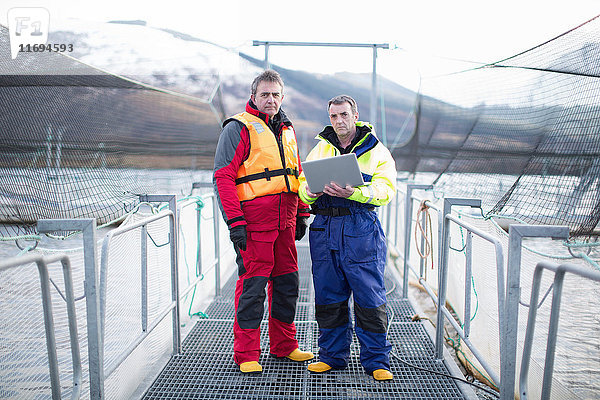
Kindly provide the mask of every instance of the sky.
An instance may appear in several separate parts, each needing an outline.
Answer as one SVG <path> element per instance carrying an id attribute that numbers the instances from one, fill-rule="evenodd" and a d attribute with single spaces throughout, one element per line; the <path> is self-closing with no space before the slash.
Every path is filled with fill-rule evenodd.
<path id="1" fill-rule="evenodd" d="M 108 0 L 90 2 L 77 0 L 2 0 L 0 7 L 0 22 L 5 23 L 8 9 L 15 7 L 44 7 L 49 10 L 51 29 L 53 21 L 71 18 L 102 22 L 113 20 L 145 20 L 149 26 L 173 29 L 244 52 L 260 59 L 264 58 L 264 46 L 252 46 L 252 40 L 352 43 L 389 43 L 391 50 L 378 50 L 377 67 L 379 73 L 410 87 L 419 76 L 433 75 L 449 69 L 464 69 L 465 65 L 478 65 L 452 62 L 450 58 L 483 63 L 493 62 L 513 55 L 550 39 L 600 14 L 600 0 L 508 0 L 500 1 L 470 0 L 370 0 L 322 1 L 312 0 L 292 1 L 282 0 L 265 3 L 230 0 L 207 1 L 195 0 L 148 1 L 130 0 Z M 317 47 L 271 47 L 269 53 L 270 61 L 283 67 L 313 72 L 328 73 L 341 71 L 360 72 L 372 72 L 372 49 Z"/>

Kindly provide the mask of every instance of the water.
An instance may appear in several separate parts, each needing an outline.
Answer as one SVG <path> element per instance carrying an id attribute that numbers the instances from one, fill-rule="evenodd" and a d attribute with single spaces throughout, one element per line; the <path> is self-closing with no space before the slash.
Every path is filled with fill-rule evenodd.
<path id="1" fill-rule="evenodd" d="M 0 397 L 31 398 L 50 398 L 50 388 L 38 272 L 34 264 L 0 272 L 0 373 Z M 122 353 L 141 332 L 140 287 L 140 234 L 138 230 L 112 239 L 108 265 L 106 303 L 105 369 L 112 368 Z M 143 379 L 161 368 L 160 361 L 171 352 L 171 319 L 170 314 L 128 359 L 106 380 L 106 398 L 128 399 Z M 170 303 L 169 245 L 167 218 L 148 226 L 148 283 L 149 311 L 148 324 Z M 45 253 L 65 252 L 69 255 L 73 271 L 75 297 L 81 299 L 76 302 L 80 351 L 84 368 L 82 391 L 84 399 L 89 395 L 87 349 L 87 326 L 84 293 L 84 267 L 81 233 L 62 239 L 56 239 L 43 235 L 35 250 Z M 211 199 L 206 199 L 206 206 L 202 210 L 202 224 L 207 227 L 201 239 L 203 272 L 207 277 L 200 282 L 199 290 L 184 297 L 181 304 L 182 332 L 194 325 L 188 312 L 198 312 L 206 302 L 203 297 L 214 295 L 215 274 L 212 261 L 214 257 L 213 220 Z M 179 285 L 181 292 L 197 277 L 197 204 L 193 202 L 180 202 Z M 72 382 L 72 369 L 65 303 L 53 286 L 51 292 L 63 396 L 69 396 Z M 175 193 L 181 199 L 190 194 L 191 183 L 206 177 L 207 172 L 183 173 L 176 171 L 147 171 L 145 177 L 139 172 L 140 180 L 152 180 L 158 193 Z M 1 241 L 0 246 L 0 258 L 15 257 L 23 251 L 13 241 Z M 49 265 L 49 275 L 60 291 L 64 291 L 61 265 L 57 263 Z M 99 228 L 96 233 L 98 257 L 101 253 L 103 239 L 115 226 Z M 223 248 L 224 265 L 233 265 L 231 252 Z M 225 281 L 231 271 L 223 268 L 221 281 Z M 19 239 L 21 247 L 36 243 Z M 142 209 L 146 216 L 151 215 L 151 210 L 147 206 Z M 133 216 L 131 221 L 144 217 Z M 225 244 L 226 236 L 220 239 Z"/>
<path id="2" fill-rule="evenodd" d="M 597 312 L 589 312 L 600 308 L 600 286 L 575 279 L 568 279 L 565 286 L 558 345 L 555 377 L 559 379 L 553 386 L 553 394 L 567 393 L 565 398 L 576 396 L 587 399 L 600 398 L 600 318 Z M 478 292 L 478 299 L 473 299 L 472 310 L 479 307 L 473 323 L 473 333 L 481 325 L 488 330 L 473 334 L 474 338 L 479 335 L 488 340 L 492 355 L 497 352 L 497 333 L 494 328 L 497 324 L 497 311 L 494 305 L 496 289 L 492 253 L 488 247 L 476 247 L 474 291 Z M 174 193 L 183 198 L 191 193 L 191 182 L 208 181 L 210 171 L 198 171 L 194 173 L 177 171 L 135 171 L 137 182 L 150 182 L 156 189 L 155 193 Z M 555 262 L 563 262 L 568 253 L 563 244 L 546 240 L 536 240 L 525 244 L 536 251 L 524 251 L 524 272 L 522 278 L 522 301 L 528 304 L 533 266 L 543 257 L 537 253 L 552 254 Z M 179 266 L 185 265 L 189 271 L 181 283 L 182 287 L 194 277 L 195 259 L 195 207 L 189 207 L 179 216 L 184 228 L 188 233 L 180 243 L 181 252 L 185 255 Z M 58 241 L 43 235 L 37 249 L 48 251 L 66 251 L 76 259 L 75 264 L 81 263 L 81 234 Z M 140 242 L 131 240 L 123 243 L 119 248 L 126 249 L 116 254 L 120 256 L 119 265 L 134 264 L 139 257 L 135 248 Z M 536 349 L 534 353 L 534 362 L 539 368 L 543 363 L 544 349 L 547 329 L 542 322 L 536 330 Z M 0 258 L 17 256 L 21 251 L 13 241 L 1 241 L 0 246 Z M 210 236 L 212 229 L 211 208 L 209 203 L 203 212 L 203 231 Z M 139 282 L 136 273 L 132 276 L 120 275 L 115 287 L 120 288 L 128 286 L 131 281 Z M 462 285 L 460 278 L 462 269 L 460 256 L 451 267 L 456 269 L 455 276 L 458 280 L 454 290 L 460 293 Z M 519 338 L 523 338 L 528 308 L 521 305 Z M 547 321 L 551 295 L 540 308 L 539 321 Z M 203 243 L 205 265 L 209 265 L 212 242 Z M 76 296 L 83 294 L 83 276 L 80 270 L 77 275 Z M 134 310 L 133 315 L 117 315 L 116 320 L 125 323 L 139 314 Z M 454 247 L 460 248 L 464 235 L 458 232 L 453 240 Z M 112 227 L 99 229 L 97 236 L 99 241 Z M 78 315 L 85 315 L 84 302 L 78 302 Z M 50 273 L 60 282 L 60 268 L 56 268 Z M 155 240 L 159 243 L 166 240 L 163 233 L 157 233 Z M 35 324 L 39 328 L 41 320 L 37 317 L 24 324 Z M 460 296 L 455 297 L 455 305 L 461 316 Z M 542 286 L 542 296 L 550 284 L 547 277 Z M 83 324 L 80 328 L 80 338 L 87 337 Z M 36 291 L 32 296 L 39 308 L 39 295 Z M 108 345 L 115 347 L 112 343 L 118 334 L 113 332 Z M 30 309 L 31 304 L 21 304 L 17 309 Z M 122 291 L 118 290 L 112 296 L 116 299 L 122 296 Z M 481 222 L 481 228 L 490 231 L 489 224 Z M 39 343 L 32 347 L 45 350 L 45 345 Z M 500 237 L 505 233 L 498 229 L 494 234 Z M 598 250 L 593 250 L 592 257 L 598 259 Z M 36 277 L 37 271 L 33 270 L 27 275 Z M 22 247 L 33 242 L 19 241 Z M 164 332 L 164 338 L 169 339 L 168 329 Z M 31 283 L 40 286 L 37 277 Z M 22 318 L 21 313 L 16 313 L 13 318 Z M 571 262 L 586 263 L 580 260 L 568 260 Z M 437 271 L 432 271 L 428 274 L 433 277 Z M 87 352 L 82 349 L 85 362 Z M 226 232 L 222 242 L 227 243 Z M 114 355 L 108 357 L 108 361 L 114 360 Z M 118 386 L 123 386 L 123 381 L 119 380 Z M 7 328 L 3 326 L 1 331 L 5 332 Z M 67 331 L 62 331 L 63 338 Z"/>

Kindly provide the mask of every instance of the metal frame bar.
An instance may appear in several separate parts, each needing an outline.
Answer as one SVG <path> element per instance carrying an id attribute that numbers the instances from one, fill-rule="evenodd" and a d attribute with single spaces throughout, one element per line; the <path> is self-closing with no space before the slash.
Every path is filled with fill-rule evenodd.
<path id="1" fill-rule="evenodd" d="M 472 230 L 467 230 L 466 242 L 465 249 L 465 293 L 464 291 L 465 299 L 465 307 L 463 320 L 464 322 L 464 333 L 465 337 L 470 337 L 471 314 L 472 270 Z"/>
<path id="2" fill-rule="evenodd" d="M 420 256 L 419 269 L 419 278 L 426 276 L 426 263 L 427 259 Z M 421 229 L 426 233 L 427 225 L 427 214 L 426 210 L 421 210 Z M 424 254 L 425 250 L 426 243 L 426 239 L 425 235 L 421 235 L 420 246 L 420 250 L 421 254 Z M 433 246 L 433 243 L 430 243 L 430 246 Z M 433 253 L 431 256 L 433 260 Z"/>
<path id="3" fill-rule="evenodd" d="M 395 223 L 394 235 L 394 239 L 393 243 L 396 248 L 398 247 L 398 234 L 399 230 L 398 228 L 399 208 L 400 206 L 399 201 L 401 191 L 397 189 L 396 190 L 395 197 L 394 202 L 395 200 L 395 218 L 394 225 Z"/>
<path id="4" fill-rule="evenodd" d="M 253 40 L 253 46 L 265 46 L 265 52 L 264 69 L 270 69 L 269 56 L 269 47 L 274 46 L 325 47 L 342 47 L 365 48 L 372 48 L 373 52 L 372 60 L 373 58 L 372 81 L 370 103 L 370 122 L 375 128 L 377 124 L 377 75 L 376 70 L 377 48 L 389 49 L 389 43 L 344 43 L 310 42 L 296 42 L 274 41 L 263 41 Z M 384 144 L 387 144 L 387 139 L 385 133 L 382 138 Z"/>
<path id="5" fill-rule="evenodd" d="M 216 195 L 212 195 L 213 203 L 213 219 L 214 251 L 216 261 L 215 268 L 215 297 L 221 297 L 221 275 L 220 236 L 220 226 L 219 215 L 220 211 Z"/>
<path id="6" fill-rule="evenodd" d="M 500 378 L 478 350 L 474 344 L 469 340 L 470 330 L 470 326 L 466 321 L 470 321 L 470 295 L 472 270 L 469 266 L 472 260 L 470 258 L 472 253 L 469 249 L 466 259 L 466 264 L 465 268 L 468 279 L 465 279 L 465 293 L 469 290 L 469 302 L 467 307 L 467 299 L 465 296 L 465 328 L 461 328 L 455 320 L 450 312 L 444 307 L 440 307 L 440 300 L 438 296 L 438 314 L 437 321 L 442 321 L 441 315 L 445 316 L 460 336 L 489 375 L 494 383 L 499 386 L 501 382 Z M 499 332 L 501 335 L 503 326 L 503 316 L 504 296 L 502 295 L 504 286 L 503 278 L 504 274 L 503 263 L 504 265 L 504 255 L 502 245 L 499 240 L 488 234 L 464 222 L 450 214 L 447 214 L 445 220 L 448 221 L 444 229 L 448 229 L 448 224 L 451 221 L 468 230 L 467 248 L 470 248 L 472 243 L 469 237 L 474 234 L 494 245 L 496 256 L 496 263 L 498 292 Z M 442 292 L 441 287 L 447 285 L 447 279 L 443 281 L 438 283 L 438 293 Z M 440 263 L 440 268 L 446 269 L 446 277 L 447 278 L 447 268 L 448 258 L 447 255 L 444 263 Z M 444 245 L 444 252 L 446 255 L 449 248 L 449 242 L 448 245 Z M 442 335 L 443 333 L 443 324 L 438 323 L 437 327 L 442 326 Z M 436 347 L 437 349 L 438 338 L 436 334 Z M 443 334 L 439 341 L 443 340 Z"/>
<path id="7" fill-rule="evenodd" d="M 438 212 L 438 221 L 443 219 L 444 223 L 439 223 L 438 236 L 445 238 L 440 243 L 438 255 L 439 259 L 438 293 L 443 295 L 443 302 L 423 277 L 423 259 L 417 272 L 410 264 L 410 232 L 412 225 L 412 202 L 419 199 L 413 196 L 413 189 L 429 189 L 428 184 L 418 188 L 414 185 L 407 185 L 405 212 L 406 217 L 405 236 L 404 276 L 406 281 L 410 270 L 419 278 L 419 282 L 428 294 L 437 303 L 437 321 L 443 321 L 444 316 L 457 332 L 489 375 L 494 383 L 499 384 L 501 379 L 470 340 L 470 308 L 472 265 L 472 233 L 494 245 L 496 256 L 498 291 L 498 298 L 499 320 L 502 321 L 504 305 L 504 253 L 501 242 L 492 236 L 466 223 L 450 214 L 451 206 L 461 206 L 480 207 L 481 203 L 479 199 L 459 199 L 453 198 L 445 199 L 443 211 L 427 200 L 426 204 Z M 451 221 L 467 229 L 465 277 L 465 308 L 465 328 L 460 327 L 452 315 L 441 303 L 445 306 L 445 301 L 447 281 L 447 270 L 449 243 L 449 231 L 448 226 Z M 435 342 L 437 359 L 443 359 L 443 323 L 438 323 L 436 327 L 436 335 Z M 503 330 L 500 322 L 499 331 L 501 335 Z M 422 239 L 421 248 L 423 249 L 424 244 Z"/>
<path id="8" fill-rule="evenodd" d="M 558 325 L 563 284 L 565 275 L 569 273 L 585 278 L 600 282 L 600 272 L 590 270 L 571 264 L 565 264 L 559 265 L 547 262 L 539 262 L 534 271 L 531 293 L 531 298 L 523 351 L 520 374 L 520 395 L 522 400 L 527 400 L 528 375 L 537 311 L 537 307 L 543 271 L 548 270 L 555 273 L 553 285 L 553 293 L 548 332 L 541 399 L 549 399 L 551 394 L 551 389 Z"/>
<path id="9" fill-rule="evenodd" d="M 564 226 L 522 225 L 514 224 L 509 226 L 509 240 L 506 293 L 504 315 L 505 324 L 501 341 L 501 368 L 502 384 L 500 394 L 500 400 L 513 400 L 515 388 L 516 361 L 518 330 L 518 318 L 520 294 L 521 251 L 523 238 L 546 237 L 554 239 L 569 239 L 569 228 Z"/>
<path id="10" fill-rule="evenodd" d="M 481 200 L 477 199 L 451 198 L 445 198 L 443 208 L 444 223 L 442 227 L 442 238 L 440 256 L 441 254 L 438 271 L 438 298 L 437 305 L 438 309 L 437 314 L 436 338 L 435 342 L 436 350 L 436 356 L 439 360 L 443 357 L 443 340 L 444 336 L 442 319 L 443 311 L 445 308 L 447 287 L 448 263 L 448 253 L 450 240 L 449 223 L 451 220 L 451 210 L 453 206 L 467 206 L 477 208 L 481 206 Z"/>
<path id="11" fill-rule="evenodd" d="M 97 263 L 96 232 L 96 220 L 92 218 L 86 219 L 42 219 L 37 222 L 38 233 L 46 233 L 60 231 L 81 231 L 83 235 L 84 260 L 85 276 L 84 288 L 86 303 L 89 375 L 90 383 L 90 399 L 99 400 L 104 398 L 104 385 L 103 368 L 104 364 L 103 353 L 103 339 L 101 333 L 100 302 L 99 283 Z"/>
<path id="12" fill-rule="evenodd" d="M 147 236 L 148 234 L 147 229 L 147 225 L 143 225 L 140 230 L 141 250 L 141 255 L 140 253 L 141 261 L 141 307 L 142 317 L 141 315 L 142 323 L 142 331 L 147 331 L 148 315 L 148 284 L 147 273 L 148 269 L 147 260 Z M 102 316 L 103 314 L 103 335 L 104 333 L 104 321 L 105 317 L 103 308 Z"/>
<path id="13" fill-rule="evenodd" d="M 105 373 L 105 378 L 109 377 L 116 369 L 154 329 L 171 311 L 173 322 L 173 346 L 172 355 L 179 354 L 181 341 L 179 325 L 179 310 L 178 277 L 177 252 L 175 214 L 172 210 L 164 210 L 159 213 L 148 217 L 129 225 L 114 229 L 105 236 L 102 247 L 101 268 L 101 290 L 102 306 L 101 310 L 102 320 L 101 324 L 102 328 L 102 334 L 104 337 L 105 323 L 106 283 L 108 272 L 108 260 L 111 240 L 115 237 L 138 228 L 145 232 L 144 227 L 155 221 L 168 217 L 170 222 L 171 275 L 171 283 L 172 301 L 158 317 L 142 332 L 111 366 L 107 367 Z M 147 315 L 143 315 L 147 310 L 147 305 L 142 305 L 142 321 L 146 320 L 145 326 L 147 324 Z M 146 281 L 147 277 L 142 275 L 147 271 L 142 266 L 141 275 L 142 282 Z M 147 299 L 142 289 L 141 297 L 143 301 Z"/>
<path id="14" fill-rule="evenodd" d="M 172 322 L 174 335 L 173 336 L 173 354 L 178 354 L 180 351 L 181 343 L 180 326 L 179 322 L 180 318 L 179 301 L 178 272 L 178 233 L 177 200 L 175 195 L 159 195 L 154 194 L 150 195 L 144 195 L 140 196 L 140 202 L 165 202 L 169 204 L 169 208 L 173 214 L 169 222 L 169 233 L 171 245 L 171 255 L 172 279 L 171 283 L 172 297 L 172 301 L 177 302 L 173 311 L 173 315 Z"/>
<path id="15" fill-rule="evenodd" d="M 82 368 L 77 328 L 76 310 L 70 260 L 66 254 L 58 254 L 44 257 L 40 253 L 11 258 L 0 263 L 0 271 L 32 263 L 36 263 L 39 272 L 47 349 L 49 365 L 49 372 L 51 385 L 52 399 L 57 400 L 61 399 L 60 373 L 58 363 L 55 332 L 48 269 L 48 264 L 60 261 L 62 265 L 65 287 L 65 299 L 67 311 L 71 353 L 73 365 L 73 388 L 71 398 L 76 399 L 80 397 L 82 378 Z"/>
<path id="16" fill-rule="evenodd" d="M 430 297 L 436 301 L 438 310 L 437 320 L 442 321 L 446 317 L 493 380 L 500 387 L 500 398 L 504 400 L 513 400 L 516 371 L 516 353 L 518 318 L 518 306 L 520 295 L 521 241 L 525 237 L 548 237 L 554 239 L 568 239 L 569 227 L 555 226 L 514 225 L 509 226 L 509 245 L 506 278 L 504 272 L 504 259 L 502 245 L 497 239 L 463 222 L 450 214 L 451 207 L 457 205 L 480 207 L 480 201 L 467 199 L 445 199 L 442 212 L 427 200 L 429 206 L 438 211 L 438 217 L 443 219 L 440 232 L 442 238 L 439 250 L 438 296 L 422 277 L 422 266 L 418 272 L 410 264 L 410 230 L 412 226 L 412 201 L 415 199 L 412 194 L 413 187 L 407 185 L 405 212 L 406 217 L 405 226 L 404 277 L 406 282 L 409 270 L 416 275 Z M 468 339 L 470 334 L 470 303 L 465 305 L 465 321 L 464 328 L 460 327 L 449 312 L 445 310 L 447 271 L 449 243 L 449 222 L 453 222 L 467 229 L 465 277 L 465 302 L 470 299 L 470 284 L 472 273 L 472 233 L 494 244 L 496 251 L 498 302 L 498 311 L 499 317 L 501 370 L 499 378 Z M 436 327 L 436 358 L 443 359 L 443 324 L 438 323 Z M 545 384 L 549 386 L 544 393 L 549 396 L 552 373 L 550 364 L 544 371 Z M 555 344 L 555 336 L 549 339 L 548 357 L 553 361 L 551 352 Z M 556 329 L 553 324 L 558 322 L 552 322 L 550 329 Z M 537 303 L 532 300 L 531 304 Z"/>

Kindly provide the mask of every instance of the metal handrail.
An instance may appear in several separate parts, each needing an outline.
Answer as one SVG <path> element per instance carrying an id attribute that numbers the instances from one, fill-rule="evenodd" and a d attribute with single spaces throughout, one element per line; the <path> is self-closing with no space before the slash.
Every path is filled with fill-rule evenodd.
<path id="1" fill-rule="evenodd" d="M 80 397 L 82 377 L 82 369 L 77 327 L 75 303 L 70 261 L 68 256 L 64 254 L 58 254 L 47 256 L 39 254 L 32 254 L 23 256 L 11 258 L 0 263 L 0 271 L 19 266 L 36 263 L 39 272 L 42 296 L 42 302 L 49 364 L 52 398 L 58 400 L 62 398 L 56 344 L 50 287 L 50 282 L 48 270 L 48 264 L 60 261 L 62 265 L 65 288 L 65 298 L 67 311 L 73 369 L 73 387 L 71 398 L 76 400 Z"/>
<path id="2" fill-rule="evenodd" d="M 146 226 L 150 223 L 165 218 L 169 218 L 170 228 L 171 274 L 172 301 L 159 315 L 153 323 L 148 326 L 144 324 L 141 334 L 137 336 L 129 347 L 121 353 L 120 357 L 110 366 L 106 368 L 104 379 L 111 375 L 127 358 L 135 349 L 171 311 L 173 318 L 173 354 L 178 354 L 180 350 L 179 307 L 178 282 L 178 269 L 176 251 L 177 253 L 175 236 L 177 231 L 175 215 L 171 210 L 163 210 L 157 214 L 147 217 L 129 225 L 120 227 L 111 231 L 105 236 L 102 247 L 100 277 L 100 303 L 101 327 L 102 337 L 104 337 L 105 313 L 108 260 L 111 240 L 115 237 L 138 228 L 142 228 L 142 248 L 145 248 L 144 242 L 146 237 Z M 142 305 L 142 319 L 144 322 L 147 318 L 147 306 Z M 142 288 L 142 302 L 147 300 L 144 295 L 144 288 Z M 144 275 L 146 272 L 142 264 L 142 269 L 141 274 Z M 147 275 L 142 277 L 142 282 L 146 281 Z"/>
<path id="3" fill-rule="evenodd" d="M 523 239 L 528 238 L 543 237 L 566 240 L 569 236 L 569 228 L 565 226 L 553 226 L 517 224 L 509 225 L 509 237 L 506 279 L 506 296 L 503 322 L 504 328 L 500 343 L 501 357 L 501 367 L 502 385 L 499 397 L 503 400 L 510 400 L 514 398 L 516 374 L 516 359 L 517 353 L 519 305 L 521 288 L 521 258 Z"/>
<path id="4" fill-rule="evenodd" d="M 469 238 L 474 234 L 494 245 L 496 260 L 497 284 L 498 297 L 499 333 L 501 337 L 503 333 L 504 309 L 505 300 L 504 293 L 504 252 L 500 241 L 487 233 L 472 226 L 450 214 L 447 214 L 444 221 L 451 221 L 464 228 L 468 231 Z M 500 386 L 500 378 L 483 357 L 474 344 L 469 341 L 469 331 L 465 332 L 456 322 L 451 314 L 443 305 L 445 297 L 438 300 L 438 314 L 437 321 L 441 321 L 441 315 L 445 316 L 486 371 L 496 386 Z M 438 282 L 438 290 L 440 294 L 444 291 L 441 288 L 447 284 L 447 269 L 448 257 L 444 257 L 443 261 L 440 265 L 440 276 L 445 277 Z M 470 268 L 466 268 L 465 290 L 470 290 L 472 272 Z M 465 298 L 465 325 L 470 319 L 470 301 L 468 305 Z M 467 256 L 467 263 L 470 264 L 471 248 L 471 240 L 467 240 L 466 248 Z M 449 243 L 444 243 L 444 249 L 449 249 Z M 447 222 L 445 222 L 444 230 L 448 229 Z M 436 337 L 436 343 L 443 338 Z M 438 352 L 438 358 L 442 357 Z"/>
<path id="5" fill-rule="evenodd" d="M 496 256 L 496 264 L 498 291 L 499 331 L 501 336 L 504 329 L 502 325 L 505 302 L 504 265 L 504 252 L 501 242 L 489 234 L 449 214 L 450 209 L 452 205 L 461 205 L 478 206 L 478 200 L 466 199 L 445 199 L 444 211 L 428 200 L 416 197 L 413 193 L 414 189 L 426 190 L 432 187 L 428 185 L 408 185 L 406 194 L 405 215 L 406 213 L 405 230 L 404 273 L 404 281 L 406 287 L 410 271 L 414 274 L 427 293 L 438 304 L 437 321 L 442 321 L 445 317 L 453 327 L 496 385 L 500 384 L 500 378 L 469 338 L 470 332 L 470 285 L 472 273 L 471 262 L 472 233 L 478 236 L 494 245 Z M 431 287 L 423 277 L 423 259 L 421 263 L 420 271 L 416 271 L 410 262 L 410 233 L 412 225 L 412 204 L 414 200 L 424 201 L 429 207 L 434 209 L 438 214 L 440 243 L 438 256 L 439 264 L 438 293 L 441 297 L 435 294 L 435 290 Z M 444 306 L 447 281 L 447 251 L 449 247 L 449 236 L 443 233 L 448 232 L 449 222 L 454 222 L 467 230 L 465 281 L 465 312 L 465 324 L 464 328 L 457 323 L 452 315 Z M 436 358 L 443 359 L 443 324 L 438 324 L 436 331 Z"/>
<path id="6" fill-rule="evenodd" d="M 104 382 L 169 314 L 173 313 L 173 354 L 180 353 L 181 341 L 179 304 L 181 299 L 197 286 L 202 279 L 202 274 L 187 288 L 180 294 L 178 283 L 178 236 L 180 230 L 178 224 L 176 195 L 140 195 L 140 202 L 169 202 L 169 210 L 165 210 L 128 225 L 119 227 L 109 232 L 104 239 L 102 247 L 100 267 L 98 271 L 95 234 L 96 228 L 95 219 L 71 219 L 39 220 L 37 225 L 40 232 L 50 232 L 58 230 L 81 230 L 84 234 L 85 288 L 87 318 L 90 385 L 90 399 L 104 399 Z M 111 240 L 115 237 L 135 229 L 141 230 L 142 304 L 141 308 L 142 334 L 132 340 L 128 346 L 110 366 L 104 367 L 104 331 L 106 300 L 108 260 Z M 147 282 L 147 225 L 162 218 L 169 218 L 169 234 L 171 274 L 171 290 L 172 296 L 170 304 L 149 323 L 147 313 L 148 307 Z M 219 209 L 214 192 L 200 196 L 203 200 L 211 197 L 213 201 L 213 231 L 215 236 L 214 259 L 208 267 L 215 267 L 215 296 L 220 295 L 220 265 L 221 259 L 219 233 Z M 74 393 L 79 398 L 81 383 L 81 361 L 78 366 L 73 367 L 77 389 Z M 79 346 L 77 341 L 77 359 L 79 360 Z M 200 183 L 193 188 L 205 186 Z M 55 260 L 55 258 L 45 258 L 45 260 Z M 54 336 L 48 335 L 49 341 Z M 60 393 L 53 398 L 60 398 Z M 71 282 L 70 277 L 64 281 Z M 74 298 L 71 293 L 67 297 Z M 57 387 L 60 391 L 60 385 L 53 385 Z M 182 208 L 190 205 L 185 203 Z M 21 261 L 29 258 L 20 258 Z"/>
<path id="7" fill-rule="evenodd" d="M 427 189 L 422 185 L 408 185 L 407 187 L 405 208 L 406 214 L 404 263 L 404 279 L 406 283 L 410 272 L 417 276 L 429 296 L 437 302 L 437 320 L 441 321 L 446 318 L 473 353 L 492 380 L 500 389 L 500 397 L 507 400 L 513 398 L 516 367 L 515 362 L 517 337 L 516 332 L 517 316 L 514 312 L 519 300 L 521 240 L 525 237 L 549 237 L 555 239 L 568 238 L 569 231 L 567 227 L 553 226 L 511 225 L 509 231 L 509 241 L 507 266 L 505 275 L 503 247 L 498 239 L 455 217 L 450 212 L 452 205 L 479 207 L 481 201 L 473 199 L 444 199 L 443 211 L 428 201 L 412 196 L 412 189 Z M 468 338 L 470 334 L 470 287 L 472 262 L 471 261 L 472 233 L 493 244 L 496 252 L 497 287 L 501 366 L 500 377 L 495 373 Z M 419 273 L 410 263 L 410 232 L 412 225 L 412 200 L 421 200 L 438 212 L 438 218 L 443 221 L 438 232 L 443 237 L 439 247 L 438 296 L 422 277 L 423 265 Z M 465 248 L 466 257 L 465 280 L 465 321 L 464 328 L 458 325 L 449 311 L 444 306 L 446 297 L 449 241 L 449 225 L 452 221 L 467 230 L 467 238 Z M 438 323 L 436 327 L 436 357 L 440 360 L 443 356 L 443 324 Z M 550 385 L 552 371 L 547 366 L 544 372 L 545 385 Z M 555 342 L 548 346 L 554 348 Z"/>
<path id="8" fill-rule="evenodd" d="M 541 398 L 546 399 L 550 398 L 557 335 L 563 284 L 566 273 L 574 274 L 580 277 L 600 282 L 600 272 L 586 269 L 577 265 L 569 264 L 556 264 L 542 261 L 537 264 L 534 271 L 531 293 L 531 297 L 529 311 L 523 350 L 520 374 L 520 382 L 519 386 L 521 399 L 527 400 L 528 396 L 527 388 L 528 386 L 528 376 L 537 311 L 538 307 L 534 306 L 538 303 L 542 274 L 544 270 L 548 270 L 554 273 L 553 292 L 548 332 Z"/>

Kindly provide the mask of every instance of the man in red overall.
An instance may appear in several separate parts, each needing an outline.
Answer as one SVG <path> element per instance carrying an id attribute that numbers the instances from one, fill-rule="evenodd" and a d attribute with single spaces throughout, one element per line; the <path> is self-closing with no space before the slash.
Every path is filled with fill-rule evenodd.
<path id="1" fill-rule="evenodd" d="M 292 124 L 280 107 L 283 99 L 283 81 L 277 72 L 267 69 L 252 82 L 251 95 L 244 112 L 235 115 L 224 122 L 216 150 L 213 181 L 224 218 L 228 226 L 237 256 L 238 276 L 235 293 L 234 358 L 242 373 L 261 373 L 263 367 L 258 363 L 260 355 L 260 326 L 264 311 L 265 289 L 268 283 L 269 329 L 270 353 L 276 357 L 286 357 L 294 361 L 307 361 L 314 357 L 313 353 L 301 351 L 298 347 L 294 322 L 299 285 L 296 247 L 294 241 L 303 238 L 307 228 L 308 207 L 300 201 L 297 193 L 299 185 L 298 177 L 301 170 L 296 137 Z"/>

